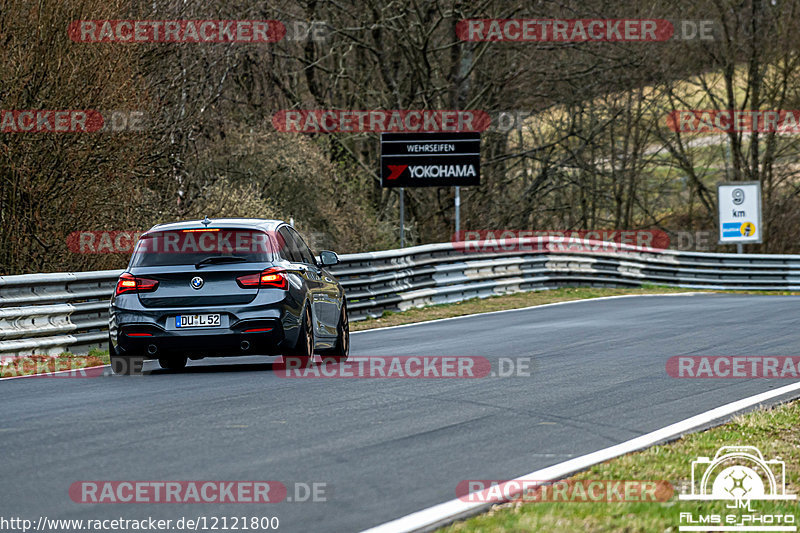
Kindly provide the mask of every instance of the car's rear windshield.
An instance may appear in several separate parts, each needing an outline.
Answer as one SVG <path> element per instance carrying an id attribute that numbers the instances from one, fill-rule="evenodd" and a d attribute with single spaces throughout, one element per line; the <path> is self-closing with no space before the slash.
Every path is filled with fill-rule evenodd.
<path id="1" fill-rule="evenodd" d="M 240 257 L 248 262 L 266 262 L 274 260 L 273 239 L 264 231 L 245 229 L 230 229 L 208 228 L 150 232 L 142 236 L 136 246 L 131 262 L 131 267 L 190 265 L 196 264 L 211 257 L 220 256 L 229 256 Z"/>

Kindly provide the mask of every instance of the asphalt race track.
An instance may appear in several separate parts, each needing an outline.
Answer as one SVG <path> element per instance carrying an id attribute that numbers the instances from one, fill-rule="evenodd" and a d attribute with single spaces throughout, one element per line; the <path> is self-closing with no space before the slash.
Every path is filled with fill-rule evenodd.
<path id="1" fill-rule="evenodd" d="M 675 379 L 666 375 L 665 362 L 672 355 L 799 355 L 800 297 L 720 295 L 694 295 L 621 298 L 505 312 L 353 334 L 353 355 L 470 355 L 490 358 L 531 356 L 534 364 L 532 377 L 461 379 L 285 379 L 274 374 L 270 358 L 209 359 L 192 363 L 183 373 L 162 372 L 155 361 L 146 363 L 144 376 L 67 379 L 19 379 L 2 382 L 0 516 L 29 518 L 116 518 L 279 517 L 281 531 L 358 531 L 454 498 L 456 485 L 463 479 L 510 479 L 632 438 L 721 405 L 789 384 L 791 380 L 743 379 Z M 69 499 L 68 488 L 79 480 L 279 480 L 292 490 L 293 483 L 326 483 L 327 501 L 265 504 L 78 504 Z"/>

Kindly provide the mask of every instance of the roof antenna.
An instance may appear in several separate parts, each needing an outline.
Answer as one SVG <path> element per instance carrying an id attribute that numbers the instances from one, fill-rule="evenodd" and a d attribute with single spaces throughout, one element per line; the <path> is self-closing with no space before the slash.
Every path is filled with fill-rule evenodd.
<path id="1" fill-rule="evenodd" d="M 206 215 L 202 221 L 201 223 L 207 227 L 211 222 L 211 221 Z"/>

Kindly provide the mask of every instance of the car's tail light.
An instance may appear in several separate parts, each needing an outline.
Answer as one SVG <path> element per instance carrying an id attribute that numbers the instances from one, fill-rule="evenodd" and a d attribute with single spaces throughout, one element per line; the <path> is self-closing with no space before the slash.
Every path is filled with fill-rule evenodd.
<path id="1" fill-rule="evenodd" d="M 261 273 L 259 286 L 262 288 L 266 287 L 282 289 L 284 290 L 288 288 L 288 278 L 285 272 L 281 269 L 274 269 L 268 269 Z"/>
<path id="2" fill-rule="evenodd" d="M 238 277 L 236 281 L 243 288 L 275 288 L 285 290 L 288 288 L 288 279 L 285 269 L 274 267 L 265 270 L 260 273 L 247 275 Z"/>
<path id="3" fill-rule="evenodd" d="M 116 287 L 116 295 L 131 292 L 151 292 L 157 289 L 159 282 L 156 280 L 136 277 L 129 273 L 123 273 L 118 280 Z"/>

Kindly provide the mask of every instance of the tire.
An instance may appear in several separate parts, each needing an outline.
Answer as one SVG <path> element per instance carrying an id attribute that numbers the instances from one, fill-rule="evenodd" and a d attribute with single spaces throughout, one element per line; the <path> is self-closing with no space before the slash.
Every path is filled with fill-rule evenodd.
<path id="1" fill-rule="evenodd" d="M 300 362 L 300 367 L 308 367 L 313 363 L 314 347 L 314 339 L 310 304 L 305 306 L 299 334 L 295 346 L 284 358 L 286 360 L 287 357 Z"/>
<path id="2" fill-rule="evenodd" d="M 326 353 L 322 358 L 323 363 L 330 361 L 333 362 L 341 362 L 346 361 L 349 355 L 350 343 L 349 321 L 345 304 L 343 304 L 339 322 L 337 326 L 337 337 L 335 347 Z"/>
<path id="3" fill-rule="evenodd" d="M 167 370 L 171 370 L 175 371 L 184 369 L 186 367 L 188 358 L 184 356 L 185 357 L 177 357 L 159 358 L 158 361 L 161 368 Z"/>

